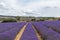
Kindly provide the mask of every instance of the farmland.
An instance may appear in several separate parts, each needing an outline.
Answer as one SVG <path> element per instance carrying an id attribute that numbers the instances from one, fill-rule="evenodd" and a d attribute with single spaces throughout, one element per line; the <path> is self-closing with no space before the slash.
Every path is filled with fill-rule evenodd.
<path id="1" fill-rule="evenodd" d="M 56 20 L 52 21 L 47 21 L 33 22 L 10 22 L 4 23 L 0 23 L 0 40 L 60 40 L 60 21 Z"/>

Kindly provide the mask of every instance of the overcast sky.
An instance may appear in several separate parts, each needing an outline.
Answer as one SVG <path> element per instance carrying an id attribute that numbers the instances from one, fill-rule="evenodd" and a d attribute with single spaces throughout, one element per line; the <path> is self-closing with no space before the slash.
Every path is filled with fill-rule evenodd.
<path id="1" fill-rule="evenodd" d="M 37 16 L 35 17 L 39 16 L 43 16 L 47 17 L 45 16 L 52 17 L 60 17 L 60 0 L 0 0 L 0 15 L 8 15 L 21 16 Z"/>

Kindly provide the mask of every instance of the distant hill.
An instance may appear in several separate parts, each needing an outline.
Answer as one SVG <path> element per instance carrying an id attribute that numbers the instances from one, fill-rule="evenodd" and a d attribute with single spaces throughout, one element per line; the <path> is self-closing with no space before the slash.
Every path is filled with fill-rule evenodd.
<path id="1" fill-rule="evenodd" d="M 12 16 L 0 15 L 0 18 L 5 18 L 10 17 L 11 18 L 15 18 L 17 16 Z"/>

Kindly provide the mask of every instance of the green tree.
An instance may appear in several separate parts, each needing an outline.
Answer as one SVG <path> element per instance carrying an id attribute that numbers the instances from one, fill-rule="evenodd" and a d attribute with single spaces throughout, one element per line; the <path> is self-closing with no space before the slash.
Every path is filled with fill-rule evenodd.
<path id="1" fill-rule="evenodd" d="M 60 17 L 57 19 L 60 20 Z"/>
<path id="2" fill-rule="evenodd" d="M 20 16 L 17 16 L 16 19 L 19 20 L 20 20 Z"/>
<path id="3" fill-rule="evenodd" d="M 35 21 L 35 17 L 34 19 L 31 19 L 31 21 Z"/>
<path id="4" fill-rule="evenodd" d="M 17 20 L 12 18 L 6 18 L 2 20 L 2 24 L 4 22 L 17 22 Z"/>

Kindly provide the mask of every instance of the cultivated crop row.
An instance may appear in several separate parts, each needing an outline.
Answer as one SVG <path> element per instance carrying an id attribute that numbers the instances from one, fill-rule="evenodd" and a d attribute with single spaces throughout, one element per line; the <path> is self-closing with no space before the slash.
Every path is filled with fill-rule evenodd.
<path id="1" fill-rule="evenodd" d="M 28 23 L 24 32 L 20 40 L 38 40 L 38 39 L 34 30 L 32 27 L 32 23 Z"/>
<path id="2" fill-rule="evenodd" d="M 14 40 L 14 39 L 18 33 L 21 29 L 26 23 L 17 23 L 17 25 L 13 26 L 15 27 L 9 30 L 3 31 L 5 32 L 0 33 L 0 40 Z M 12 27 L 12 24 L 8 26 L 9 29 L 11 25 Z M 15 24 L 14 22 L 13 24 Z M 2 29 L 3 29 L 3 28 L 2 27 Z M 4 30 L 5 30 L 5 29 L 4 28 Z"/>
<path id="3" fill-rule="evenodd" d="M 45 25 L 43 25 L 43 22 L 40 23 L 40 22 L 35 22 L 34 25 L 39 33 L 40 33 L 43 39 L 43 40 L 60 40 L 60 34 L 50 28 L 48 28 Z M 45 23 L 44 24 L 45 24 Z M 47 25 L 48 25 L 48 24 Z"/>

